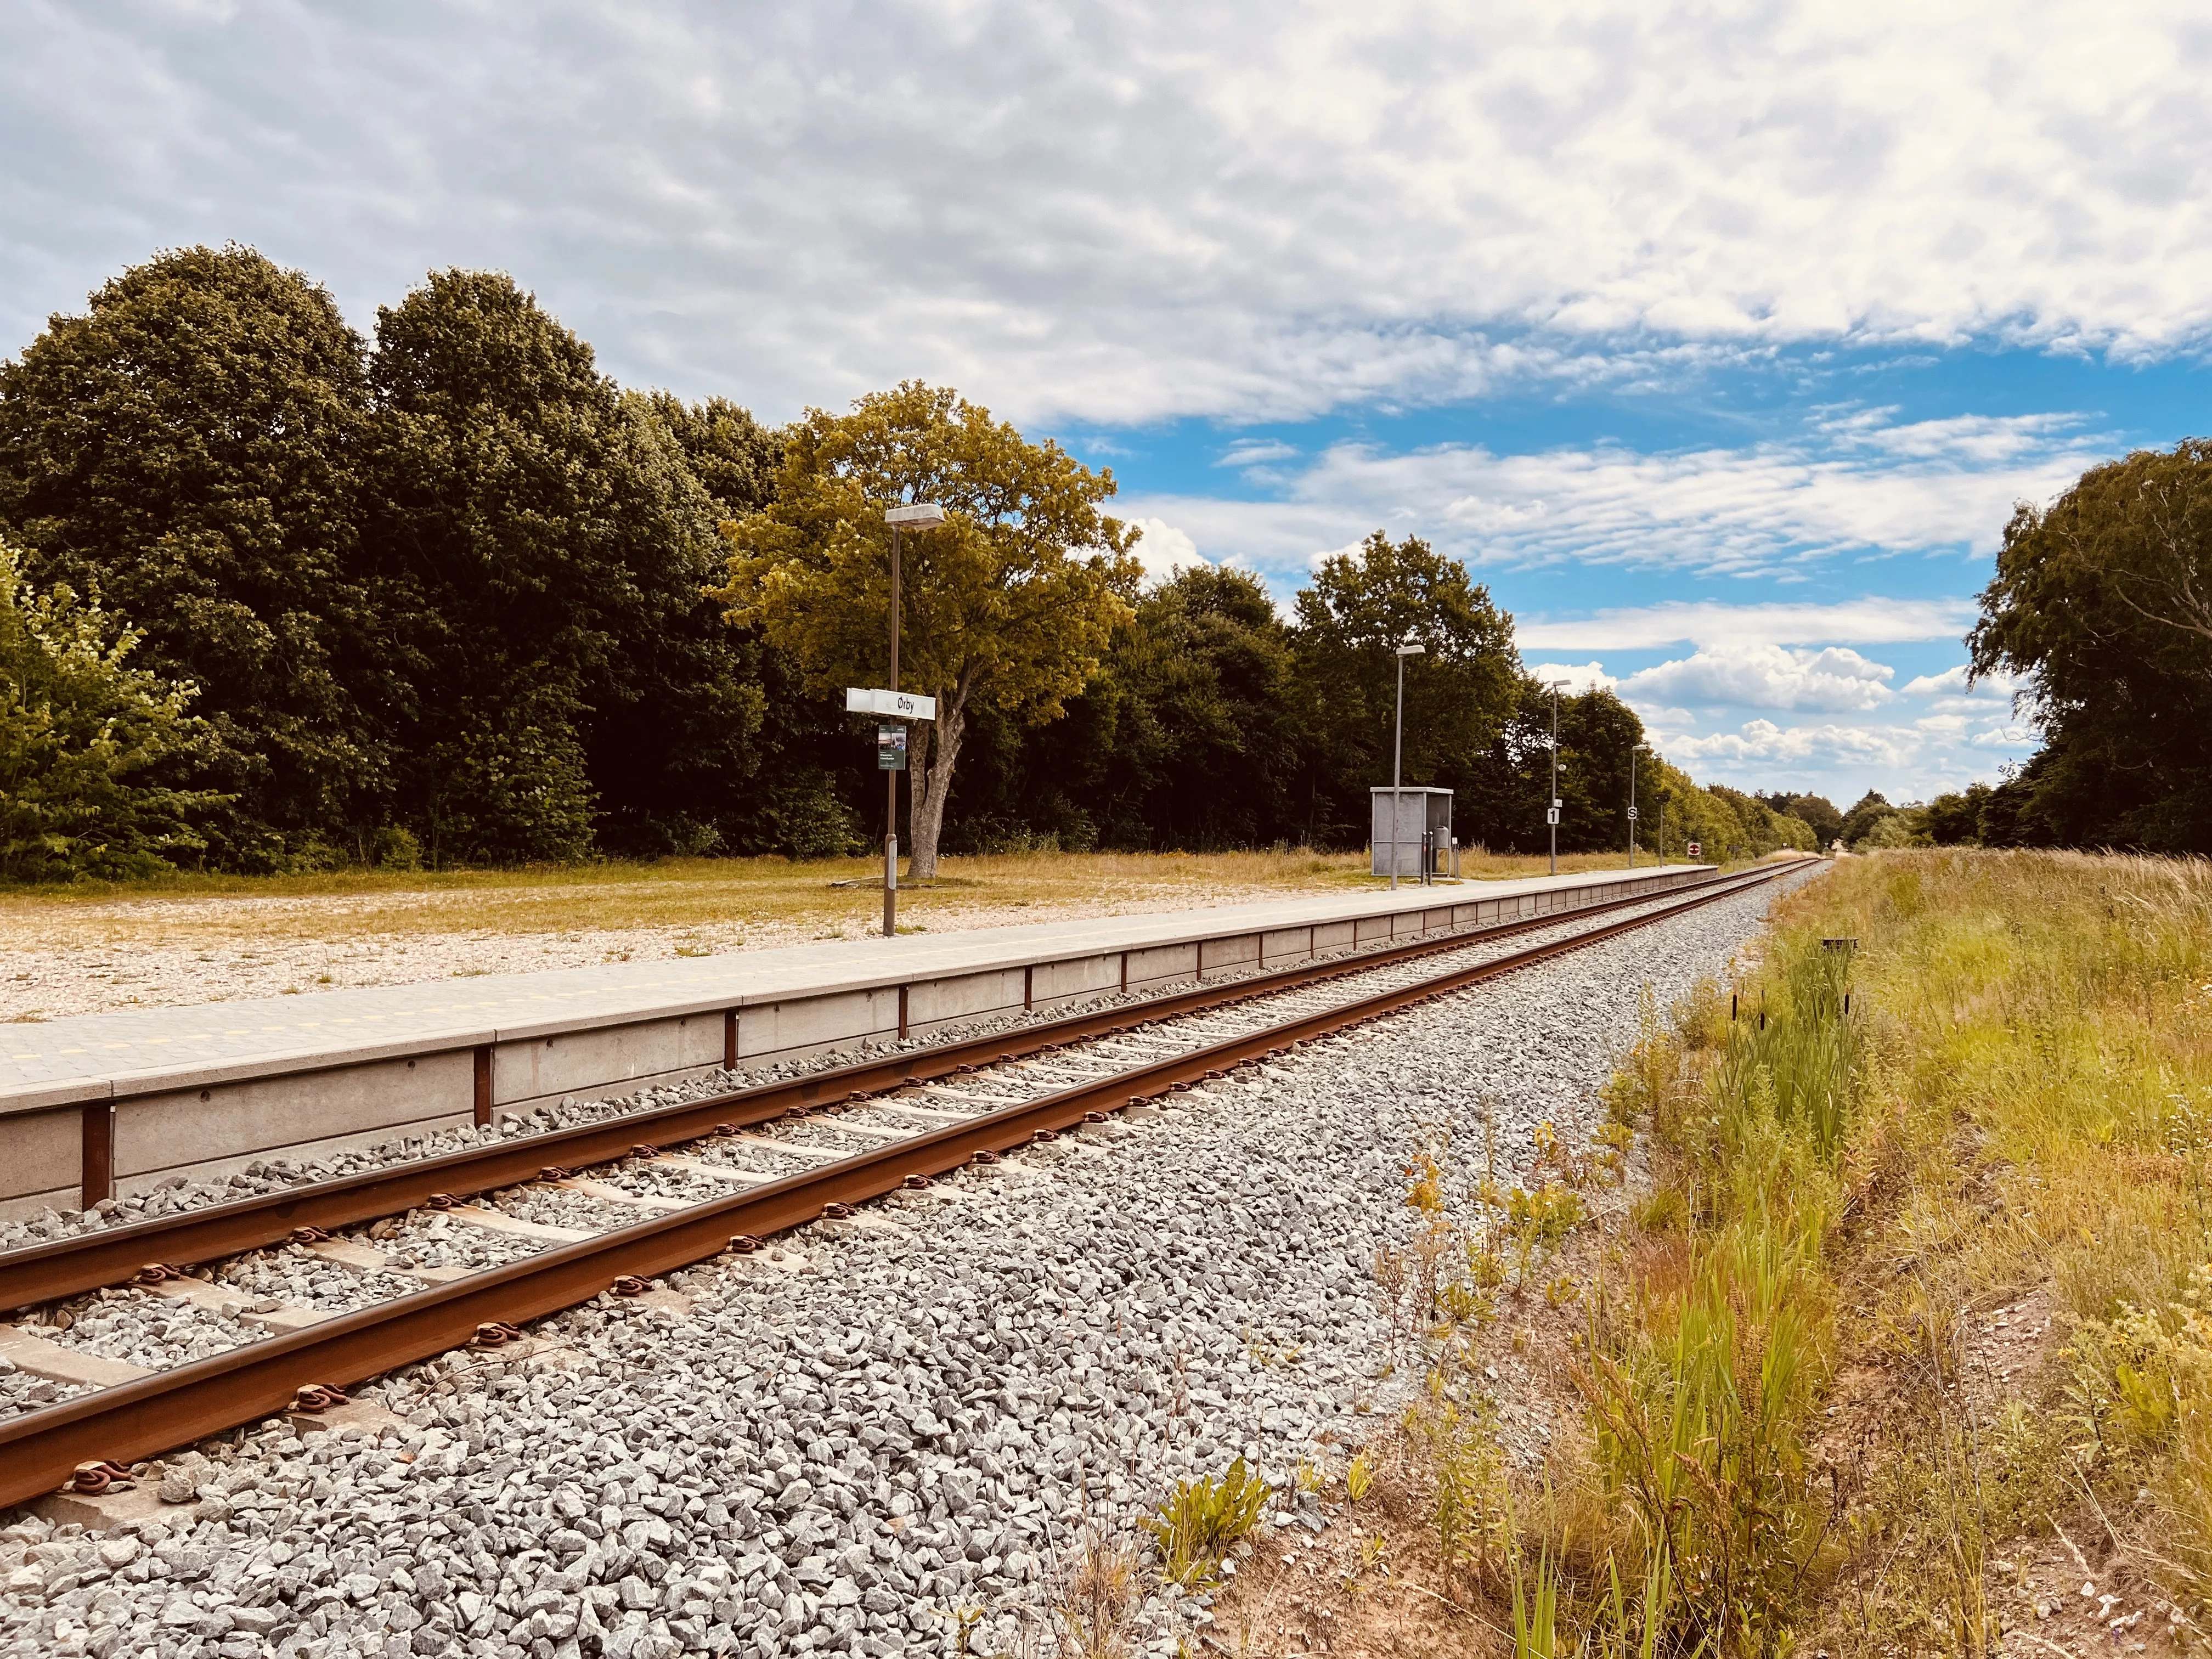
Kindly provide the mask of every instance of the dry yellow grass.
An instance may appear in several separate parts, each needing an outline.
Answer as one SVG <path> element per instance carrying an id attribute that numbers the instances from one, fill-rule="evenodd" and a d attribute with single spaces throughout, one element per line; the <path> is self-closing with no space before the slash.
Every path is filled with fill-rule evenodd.
<path id="1" fill-rule="evenodd" d="M 0 896 L 0 945 L 13 951 L 160 945 L 221 949 L 242 944 L 494 933 L 511 935 L 674 929 L 744 930 L 749 945 L 866 929 L 881 913 L 878 890 L 831 884 L 873 881 L 880 865 L 866 859 L 800 863 L 769 857 L 623 863 L 512 871 L 429 872 L 363 872 L 267 878 L 180 876 L 149 883 L 18 891 Z M 1292 894 L 1374 886 L 1364 854 L 1291 851 L 1210 854 L 1026 854 L 946 859 L 934 885 L 903 890 L 901 918 L 926 929 L 1250 902 Z M 1483 880 L 1544 873 L 1543 858 L 1469 855 L 1463 873 Z M 1563 871 L 1620 866 L 1621 854 L 1563 857 Z"/>
<path id="2" fill-rule="evenodd" d="M 774 857 L 598 865 L 501 872 L 356 872 L 279 878 L 179 877 L 143 884 L 0 892 L 0 1021 L 41 1021 L 137 1006 L 188 1004 L 428 980 L 766 949 L 874 933 L 880 927 L 879 864 L 860 860 L 795 863 Z M 935 884 L 903 890 L 902 926 L 927 933 L 1231 904 L 1378 885 L 1361 855 L 1294 851 L 1207 855 L 1035 854 L 946 860 Z M 1482 855 L 1466 860 L 1465 873 L 1482 879 L 1543 872 L 1543 860 Z M 1621 854 L 1562 859 L 1568 871 L 1620 865 Z"/>

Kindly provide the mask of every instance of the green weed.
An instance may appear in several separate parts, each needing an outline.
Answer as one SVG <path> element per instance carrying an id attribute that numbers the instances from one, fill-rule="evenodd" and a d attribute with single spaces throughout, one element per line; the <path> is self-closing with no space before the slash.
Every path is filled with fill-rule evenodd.
<path id="1" fill-rule="evenodd" d="M 1270 1488 L 1249 1470 L 1240 1456 L 1221 1477 L 1179 1482 L 1174 1493 L 1143 1525 L 1155 1543 L 1162 1577 L 1190 1587 L 1213 1581 L 1228 1551 L 1255 1528 L 1271 1494 Z"/>

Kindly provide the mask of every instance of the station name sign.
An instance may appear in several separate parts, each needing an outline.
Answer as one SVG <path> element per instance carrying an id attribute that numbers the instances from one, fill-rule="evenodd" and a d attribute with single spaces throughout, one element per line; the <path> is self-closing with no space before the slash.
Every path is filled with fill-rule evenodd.
<path id="1" fill-rule="evenodd" d="M 936 700 L 929 696 L 878 689 L 847 688 L 845 706 L 848 713 L 868 714 L 901 719 L 934 721 Z"/>

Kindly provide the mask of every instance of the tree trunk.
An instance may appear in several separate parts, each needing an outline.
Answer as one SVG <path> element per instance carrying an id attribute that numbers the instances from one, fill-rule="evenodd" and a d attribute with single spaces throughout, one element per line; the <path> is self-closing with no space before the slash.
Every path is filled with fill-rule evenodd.
<path id="1" fill-rule="evenodd" d="M 969 689 L 964 678 L 953 694 L 940 699 L 939 719 L 933 732 L 927 723 L 915 722 L 914 748 L 918 751 L 910 757 L 914 785 L 909 816 L 911 849 L 910 880 L 935 877 L 945 803 L 964 732 L 964 705 Z"/>

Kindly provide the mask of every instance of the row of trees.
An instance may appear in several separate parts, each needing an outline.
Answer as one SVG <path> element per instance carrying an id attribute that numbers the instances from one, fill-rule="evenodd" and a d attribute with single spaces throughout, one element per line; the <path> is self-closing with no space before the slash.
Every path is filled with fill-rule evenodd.
<path id="1" fill-rule="evenodd" d="M 1428 647 L 1407 673 L 1406 781 L 1455 788 L 1462 838 L 1529 850 L 1541 844 L 1552 707 L 1519 665 L 1510 618 L 1456 562 L 1382 534 L 1321 567 L 1286 619 L 1250 575 L 1206 567 L 1146 588 L 1125 527 L 1102 513 L 1115 483 L 941 389 L 909 385 L 772 433 L 733 404 L 627 392 L 597 370 L 590 349 L 501 275 L 436 272 L 360 337 L 313 282 L 236 246 L 168 252 L 118 277 L 0 369 L 0 872 L 17 880 L 127 874 L 185 862 L 250 872 L 374 863 L 493 863 L 726 851 L 817 854 L 859 850 L 880 800 L 863 723 L 842 713 L 839 687 L 882 682 L 889 569 L 885 504 L 930 500 L 949 509 L 945 526 L 904 537 L 902 684 L 939 697 L 940 720 L 918 735 L 908 841 L 925 874 L 939 851 L 1028 844 L 1136 848 L 1361 843 L 1370 786 L 1388 778 L 1395 644 L 1412 634 Z M 1607 692 L 1561 701 L 1563 848 L 1621 847 L 1637 717 Z M 1751 853 L 1813 841 L 1801 817 L 1647 761 L 1644 842 L 1654 848 L 1662 799 L 1673 849 L 1689 838 Z"/>
<path id="2" fill-rule="evenodd" d="M 646 853 L 712 844 L 731 813 L 756 821 L 781 809 L 763 672 L 702 590 L 720 571 L 719 520 L 757 505 L 774 444 L 741 410 L 626 394 L 595 369 L 589 349 L 502 276 L 444 272 L 379 316 L 373 346 L 348 327 L 326 291 L 246 249 L 168 253 L 107 283 L 82 317 L 60 317 L 0 374 L 0 518 L 31 586 L 89 596 L 130 621 L 140 670 L 194 688 L 193 724 L 149 774 L 210 797 L 194 819 L 210 864 L 249 870 L 411 856 L 416 845 L 439 861 L 575 858 L 598 843 Z"/>
<path id="3" fill-rule="evenodd" d="M 1523 854 L 1544 850 L 1553 709 L 1549 693 L 1521 669 L 1507 617 L 1461 567 L 1413 537 L 1396 543 L 1377 532 L 1359 551 L 1325 560 L 1285 620 L 1255 577 L 1232 568 L 1188 568 L 1139 597 L 1131 624 L 1116 634 L 1092 683 L 1054 725 L 1034 732 L 987 717 L 975 741 L 956 843 L 964 849 L 1045 837 L 1060 846 L 1214 848 L 1288 842 L 1326 847 L 1361 844 L 1367 834 L 1370 787 L 1389 778 L 1395 690 L 1394 645 L 1411 634 L 1425 647 L 1405 671 L 1404 781 L 1453 789 L 1459 838 Z M 1638 717 L 1608 691 L 1559 700 L 1560 849 L 1576 852 L 1625 848 L 1633 748 L 1645 738 Z M 1811 828 L 1760 799 L 1719 787 L 1702 787 L 1678 769 L 1646 757 L 1637 781 L 1641 848 L 1680 854 L 1689 840 L 1743 856 L 1814 844 Z"/>

